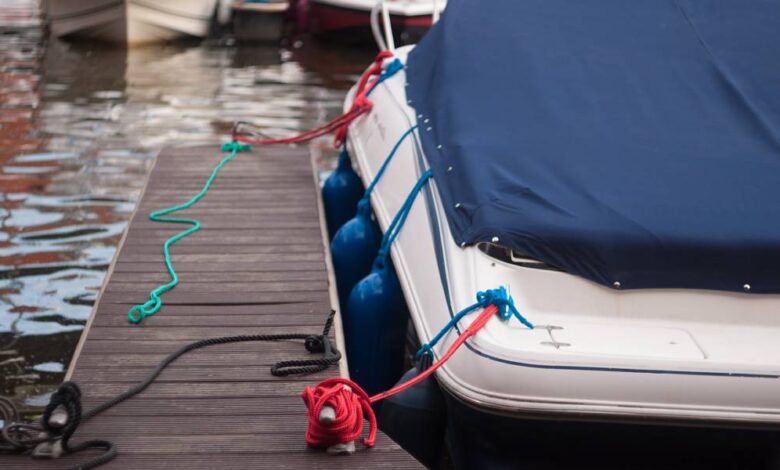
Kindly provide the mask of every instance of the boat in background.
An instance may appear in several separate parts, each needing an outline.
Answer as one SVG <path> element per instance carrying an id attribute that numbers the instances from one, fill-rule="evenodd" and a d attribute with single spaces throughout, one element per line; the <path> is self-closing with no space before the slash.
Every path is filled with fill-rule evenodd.
<path id="1" fill-rule="evenodd" d="M 445 5 L 445 0 L 388 0 L 384 2 L 378 2 L 374 0 L 308 0 L 308 28 L 311 33 L 320 35 L 331 34 L 341 34 L 368 39 L 371 21 L 371 13 L 380 3 L 384 3 L 389 13 L 393 31 L 403 43 L 413 42 L 429 29 L 438 13 Z"/>
<path id="2" fill-rule="evenodd" d="M 187 36 L 199 38 L 206 37 L 210 30 L 219 0 L 44 0 L 44 9 L 52 34 L 57 37 L 79 37 L 102 40 L 117 43 L 137 44 L 168 41 Z"/>

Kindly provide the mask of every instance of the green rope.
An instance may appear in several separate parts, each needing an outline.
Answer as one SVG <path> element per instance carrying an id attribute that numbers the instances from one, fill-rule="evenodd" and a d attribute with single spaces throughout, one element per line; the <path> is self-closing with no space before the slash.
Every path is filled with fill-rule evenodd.
<path id="1" fill-rule="evenodd" d="M 237 156 L 238 152 L 251 149 L 250 145 L 233 141 L 222 144 L 221 151 L 230 153 L 221 160 L 212 171 L 210 176 L 199 193 L 185 203 L 153 212 L 149 215 L 149 219 L 156 222 L 183 224 L 188 224 L 192 227 L 171 237 L 164 243 L 163 252 L 166 267 L 171 278 L 170 282 L 160 285 L 151 291 L 147 302 L 133 306 L 128 312 L 128 320 L 134 324 L 138 324 L 147 317 L 155 314 L 164 305 L 160 296 L 179 284 L 179 278 L 173 266 L 169 250 L 171 245 L 184 238 L 201 230 L 201 223 L 198 219 L 168 218 L 164 216 L 175 212 L 190 208 L 206 195 L 221 169 Z"/>

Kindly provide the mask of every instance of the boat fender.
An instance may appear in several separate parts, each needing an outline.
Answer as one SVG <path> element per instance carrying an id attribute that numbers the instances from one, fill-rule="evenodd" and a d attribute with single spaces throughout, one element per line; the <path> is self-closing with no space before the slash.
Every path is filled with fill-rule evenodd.
<path id="1" fill-rule="evenodd" d="M 432 176 L 432 170 L 426 170 L 419 179 L 394 217 L 382 238 L 376 258 L 370 273 L 356 284 L 350 294 L 345 311 L 345 320 L 346 346 L 349 360 L 350 375 L 367 393 L 371 394 L 390 388 L 400 376 L 403 359 L 404 342 L 409 313 L 400 284 L 389 255 L 392 244 L 401 231 L 417 197 L 422 188 Z"/>
<path id="2" fill-rule="evenodd" d="M 331 244 L 332 260 L 336 276 L 338 294 L 342 311 L 345 310 L 348 297 L 353 287 L 361 278 L 369 273 L 375 256 L 380 247 L 382 235 L 381 230 L 371 216 L 370 196 L 382 177 L 388 166 L 407 137 L 414 133 L 418 126 L 414 124 L 401 135 L 387 156 L 363 195 L 357 203 L 357 213 L 355 217 L 344 224 L 333 237 Z"/>
<path id="3" fill-rule="evenodd" d="M 376 262 L 368 276 L 360 280 L 351 291 L 345 312 L 345 337 L 350 377 L 371 395 L 390 388 L 400 377 L 403 364 L 404 341 L 409 312 L 396 274 L 391 262 L 383 263 Z"/>
<path id="4" fill-rule="evenodd" d="M 422 382 L 417 385 L 385 399 L 380 412 L 378 422 L 379 428 L 411 454 L 428 468 L 436 468 L 441 458 L 441 452 L 444 447 L 444 438 L 447 421 L 446 406 L 442 393 L 434 376 L 430 376 Z M 420 374 L 426 368 L 418 364 L 403 375 L 398 384 L 408 381 Z"/>
<path id="5" fill-rule="evenodd" d="M 358 202 L 364 193 L 361 181 L 352 166 L 348 152 L 344 146 L 340 154 L 336 168 L 325 181 L 322 188 L 322 195 L 328 232 L 332 239 L 341 226 L 354 216 Z"/>
<path id="6" fill-rule="evenodd" d="M 370 272 L 373 261 L 380 246 L 382 235 L 381 230 L 377 224 L 372 218 L 370 202 L 366 199 L 361 199 L 358 205 L 356 216 L 344 224 L 336 233 L 331 243 L 331 255 L 336 278 L 337 290 L 342 311 L 344 311 L 351 291 L 358 281 Z"/>

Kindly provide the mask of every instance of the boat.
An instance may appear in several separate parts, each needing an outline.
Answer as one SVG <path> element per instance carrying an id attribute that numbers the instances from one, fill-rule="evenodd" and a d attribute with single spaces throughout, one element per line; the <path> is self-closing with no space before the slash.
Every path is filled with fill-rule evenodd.
<path id="1" fill-rule="evenodd" d="M 372 110 L 349 125 L 347 148 L 354 168 L 368 187 L 395 146 L 398 150 L 371 194 L 371 208 L 380 228 L 385 232 L 418 179 L 429 169 L 434 175 L 415 202 L 390 252 L 420 345 L 428 344 L 478 292 L 503 286 L 533 329 L 515 319 L 491 321 L 435 373 L 447 400 L 450 450 L 457 468 L 512 468 L 522 457 L 547 464 L 598 453 L 601 464 L 613 458 L 620 469 L 640 462 L 647 468 L 712 468 L 734 444 L 759 459 L 759 450 L 776 453 L 780 423 L 780 111 L 780 68 L 772 65 L 780 55 L 780 4 L 763 3 L 748 8 L 726 0 L 634 3 L 609 0 L 580 3 L 557 0 L 450 0 L 441 20 L 417 44 L 392 51 L 404 68 L 371 91 Z M 440 358 L 475 317 L 466 315 L 431 350 Z M 676 459 L 668 448 L 691 450 L 696 460 Z M 745 468 L 762 468 L 762 462 L 745 463 Z M 411 129 L 414 139 L 398 140 Z M 354 88 L 344 106 L 351 107 Z"/>
<path id="2" fill-rule="evenodd" d="M 158 1 L 138 0 L 45 0 L 44 9 L 50 24 L 51 33 L 56 37 L 78 37 L 101 40 L 116 43 L 136 44 L 168 41 L 184 37 L 204 38 L 209 32 L 219 0 L 162 0 Z"/>
<path id="3" fill-rule="evenodd" d="M 370 39 L 369 35 L 364 33 L 369 32 L 372 10 L 379 4 L 383 4 L 388 10 L 393 30 L 402 41 L 412 42 L 423 34 L 431 25 L 439 10 L 444 8 L 445 0 L 436 1 L 430 0 L 391 0 L 379 3 L 375 0 L 308 0 L 308 16 L 307 27 L 311 33 L 319 35 L 338 35 L 351 37 L 355 39 L 365 38 Z"/>
<path id="4" fill-rule="evenodd" d="M 282 38 L 284 21 L 290 6 L 290 2 L 286 1 L 251 0 L 234 2 L 232 6 L 233 12 L 234 33 L 237 40 L 250 42 L 261 41 L 278 41 Z"/>

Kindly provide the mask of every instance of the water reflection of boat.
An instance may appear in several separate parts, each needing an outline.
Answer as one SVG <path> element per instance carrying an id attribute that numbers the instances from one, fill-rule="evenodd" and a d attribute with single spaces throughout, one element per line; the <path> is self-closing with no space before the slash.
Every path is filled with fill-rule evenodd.
<path id="1" fill-rule="evenodd" d="M 311 32 L 315 34 L 337 34 L 348 35 L 354 38 L 360 38 L 369 39 L 370 18 L 371 10 L 377 5 L 377 0 L 308 0 L 308 25 Z M 405 42 L 411 42 L 431 26 L 433 13 L 437 6 L 433 0 L 388 0 L 386 2 L 394 32 Z M 441 6 L 446 2 L 440 0 Z"/>
<path id="2" fill-rule="evenodd" d="M 58 37 L 75 36 L 99 39 L 113 42 L 134 44 L 140 43 L 166 41 L 185 36 L 205 37 L 209 32 L 218 0 L 161 0 L 157 1 L 141 0 L 46 0 L 45 10 L 51 26 L 51 33 Z"/>

